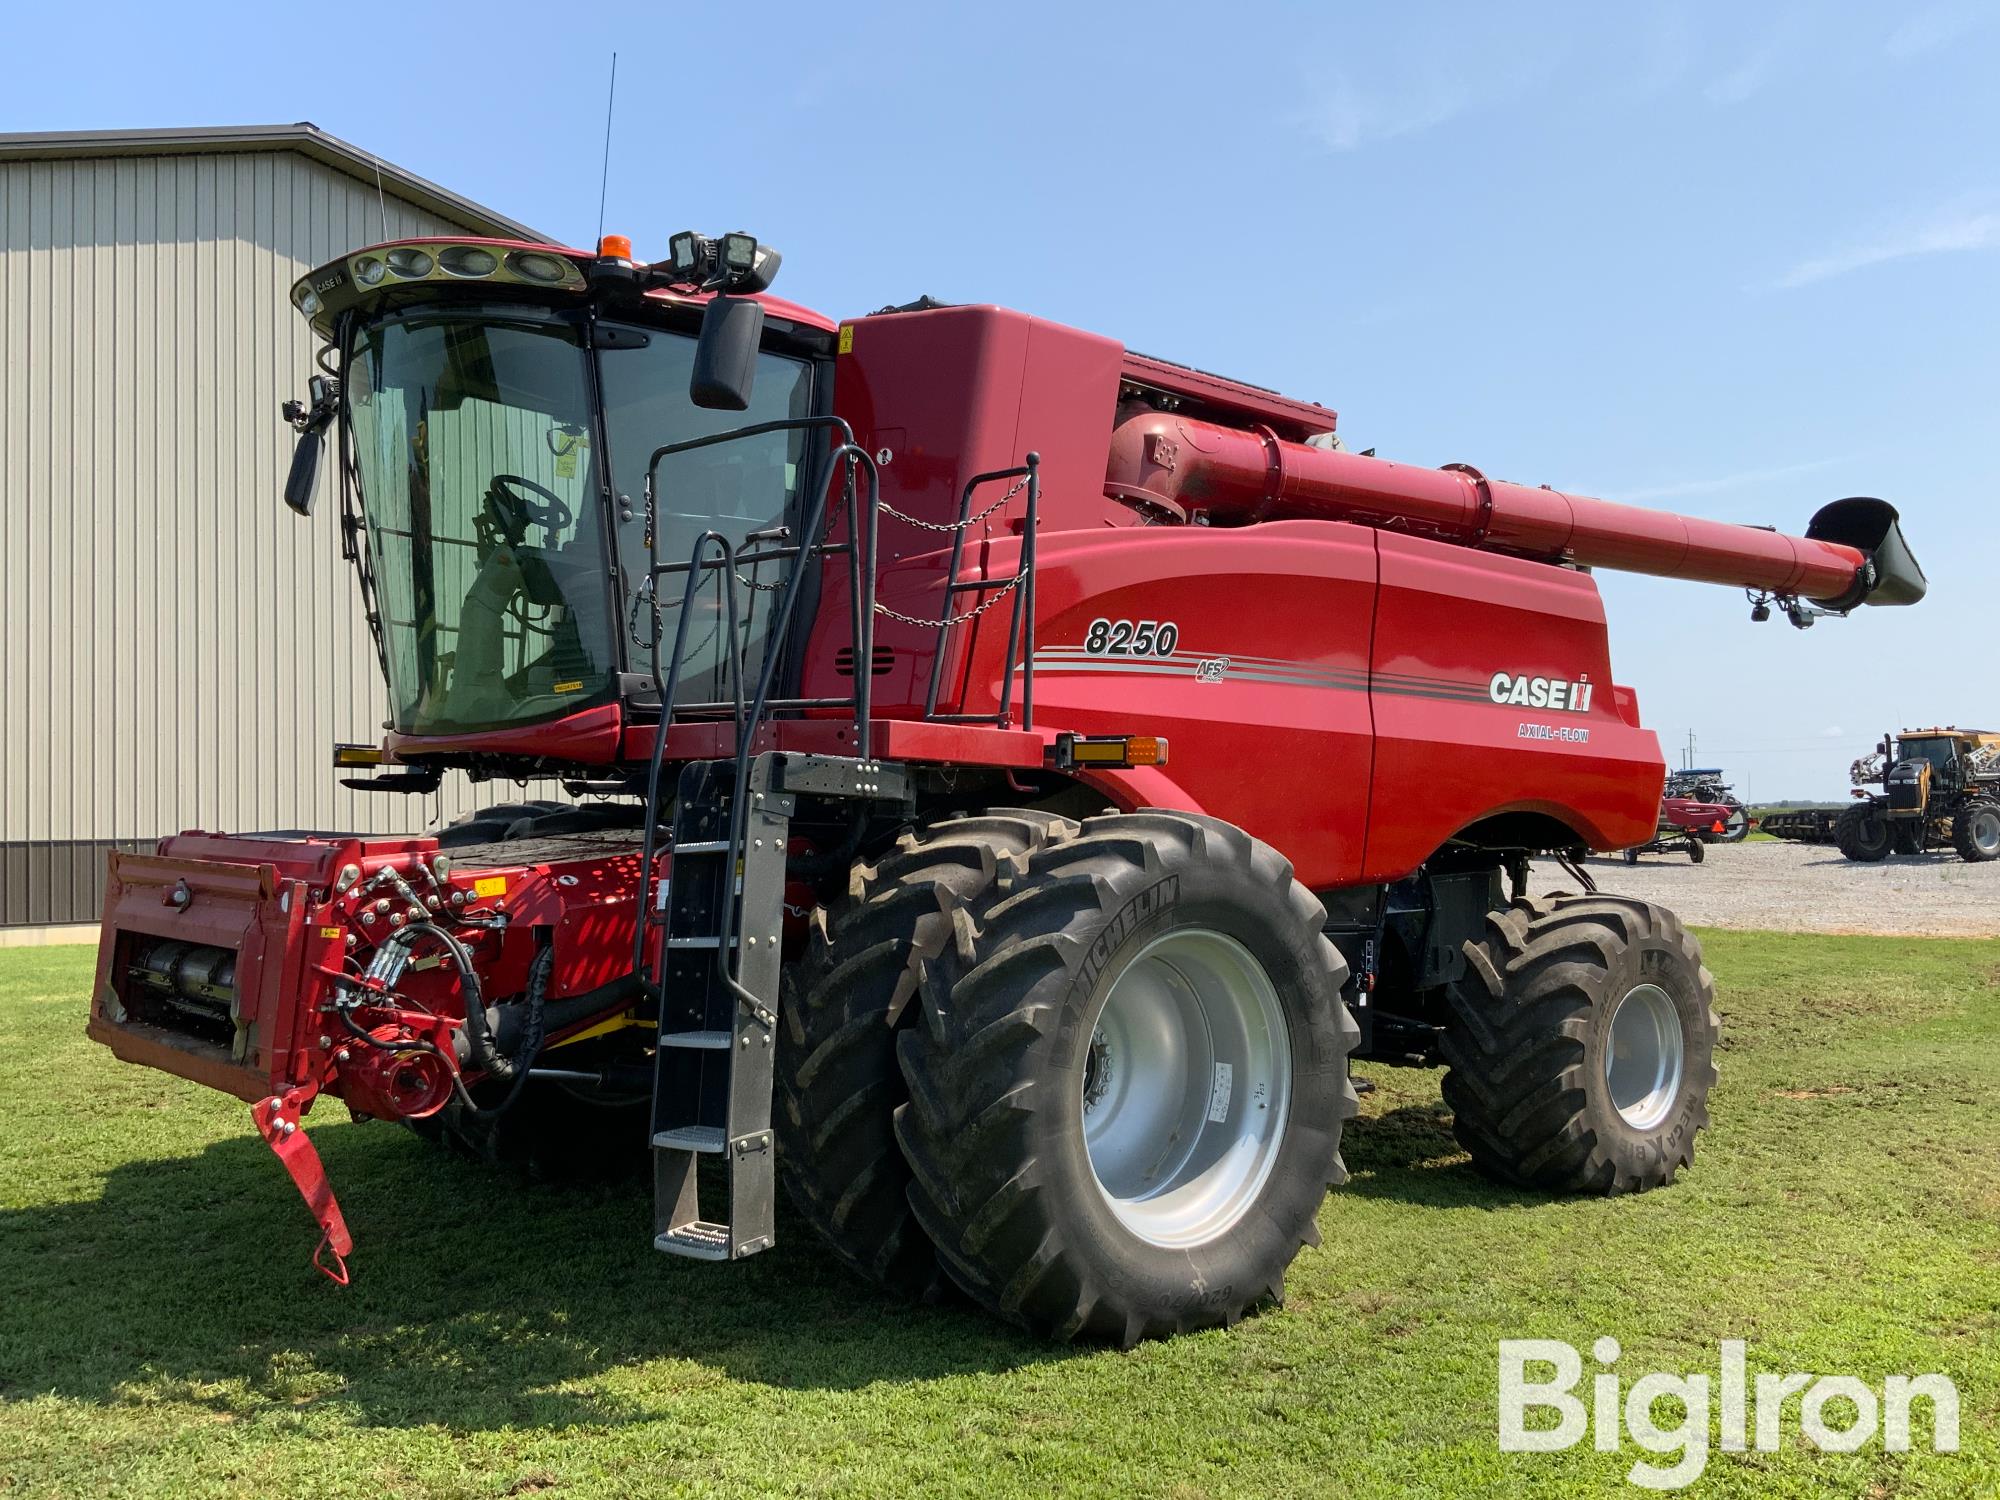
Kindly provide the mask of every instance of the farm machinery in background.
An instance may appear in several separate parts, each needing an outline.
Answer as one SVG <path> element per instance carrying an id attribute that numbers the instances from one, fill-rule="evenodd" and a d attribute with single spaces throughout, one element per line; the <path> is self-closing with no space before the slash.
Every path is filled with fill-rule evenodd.
<path id="1" fill-rule="evenodd" d="M 1833 817 L 1833 840 L 1847 859 L 1878 862 L 1892 853 L 1910 855 L 1948 846 L 1969 863 L 2000 859 L 2000 734 L 1952 727 L 1906 730 L 1894 737 L 1886 734 L 1873 752 L 1855 761 L 1849 771 L 1857 800 Z M 1880 786 L 1880 792 L 1860 790 Z"/>
<path id="2" fill-rule="evenodd" d="M 1764 812 L 1757 819 L 1758 830 L 1785 841 L 1824 845 L 1834 843 L 1837 824 L 1844 807 L 1836 806 L 1790 808 Z"/>
<path id="3" fill-rule="evenodd" d="M 1752 828 L 1749 814 L 1730 786 L 1722 780 L 1723 772 L 1718 768 L 1686 768 L 1668 772 L 1662 807 L 1677 825 L 1693 828 L 1699 815 L 1694 806 L 1720 806 L 1724 811 L 1720 831 L 1708 826 L 1700 829 L 1705 841 L 1732 843 L 1744 840 Z M 1676 800 L 1689 804 L 1684 816 L 1674 816 L 1671 806 Z"/>
<path id="4" fill-rule="evenodd" d="M 1708 843 L 1730 841 L 1728 832 L 1732 813 L 1741 817 L 1742 807 L 1714 801 L 1701 801 L 1689 796 L 1667 795 L 1662 798 L 1655 835 L 1647 842 L 1629 847 L 1622 851 L 1627 863 L 1636 863 L 1643 854 L 1678 852 L 1686 854 L 1692 864 L 1703 863 Z"/>
<path id="5" fill-rule="evenodd" d="M 1713 984 L 1695 940 L 1667 909 L 1594 891 L 1530 900 L 1530 857 L 1621 849 L 1654 831 L 1666 767 L 1630 688 L 1614 684 L 1595 566 L 1751 588 L 1795 621 L 1923 596 L 1893 508 L 1874 498 L 1832 502 L 1798 538 L 1339 450 L 1333 412 L 1013 311 L 924 301 L 837 323 L 767 294 L 779 256 L 750 235 L 681 235 L 650 265 L 613 235 L 594 252 L 489 239 L 411 240 L 354 251 L 302 278 L 292 301 L 324 342 L 285 496 L 303 515 L 331 433 L 344 537 L 389 694 L 384 740 L 335 752 L 349 785 L 385 795 L 430 793 L 445 776 L 560 780 L 576 805 L 517 803 L 430 835 L 191 831 L 112 859 L 89 1033 L 119 1055 L 238 1095 L 320 1222 L 323 1269 L 342 1279 L 353 1239 L 300 1120 L 325 1098 L 487 1159 L 585 1171 L 622 1134 L 651 1146 L 658 1250 L 731 1262 L 771 1247 L 781 1179 L 805 1224 L 868 1281 L 922 1299 L 948 1286 L 1043 1335 L 1131 1340 L 1224 1324 L 1273 1299 L 1342 1169 L 1352 1058 L 1435 1067 L 1473 1165 L 1516 1187 L 1600 1194 L 1661 1187 L 1691 1162 L 1714 1075 Z"/>

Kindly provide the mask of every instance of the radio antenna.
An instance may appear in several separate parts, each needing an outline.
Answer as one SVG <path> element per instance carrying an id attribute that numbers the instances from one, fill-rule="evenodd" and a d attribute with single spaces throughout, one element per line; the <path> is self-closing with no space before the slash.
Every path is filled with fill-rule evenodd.
<path id="1" fill-rule="evenodd" d="M 608 182 L 608 170 L 611 151 L 613 112 L 615 101 L 617 54 L 614 49 L 611 59 L 610 80 L 607 98 L 606 122 L 600 190 L 600 209 L 596 238 L 601 241 L 603 233 Z"/>

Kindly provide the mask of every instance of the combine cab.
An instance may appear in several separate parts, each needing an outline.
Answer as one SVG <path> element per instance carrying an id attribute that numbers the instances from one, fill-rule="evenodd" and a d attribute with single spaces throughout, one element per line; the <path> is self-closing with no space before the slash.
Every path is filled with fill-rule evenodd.
<path id="1" fill-rule="evenodd" d="M 579 805 L 519 804 L 421 839 L 320 832 L 183 834 L 114 866 L 90 1032 L 120 1055 L 239 1095 L 318 1219 L 330 1275 L 353 1242 L 300 1121 L 321 1100 L 552 1175 L 624 1131 L 653 1152 L 656 1248 L 726 1262 L 770 1247 L 781 1179 L 804 1219 L 861 1277 L 915 1298 L 951 1283 L 997 1314 L 1052 1336 L 1131 1340 L 1233 1321 L 1278 1294 L 1341 1166 L 1351 1058 L 1445 1067 L 1457 1135 L 1481 1172 L 1560 1194 L 1656 1189 L 1691 1163 L 1714 1070 L 1713 986 L 1694 939 L 1668 910 L 1591 892 L 1529 900 L 1529 860 L 1620 849 L 1653 834 L 1665 767 L 1631 690 L 1615 683 L 1593 566 L 1746 587 L 1799 623 L 1924 591 L 1887 503 L 1835 501 L 1798 538 L 1341 451 L 1333 412 L 1008 310 L 921 302 L 838 323 L 768 295 L 779 256 L 750 235 L 682 235 L 651 265 L 613 236 L 594 253 L 511 241 L 417 240 L 357 250 L 302 279 L 292 299 L 323 344 L 285 497 L 303 515 L 330 441 L 340 518 L 388 690 L 385 741 L 335 752 L 347 784 L 387 796 L 429 793 L 448 776 L 558 779 Z M 552 1098 L 571 1101 L 563 1133 L 525 1125 Z"/>
<path id="2" fill-rule="evenodd" d="M 1834 840 L 1847 859 L 1876 862 L 1893 853 L 1916 854 L 1947 845 L 1968 863 L 2000 859 L 2000 734 L 1949 727 L 1905 731 L 1893 739 L 1886 735 L 1872 754 L 1855 762 L 1850 772 L 1856 787 L 1881 786 L 1880 793 L 1856 792 L 1858 801 L 1838 814 L 1834 824 Z"/>

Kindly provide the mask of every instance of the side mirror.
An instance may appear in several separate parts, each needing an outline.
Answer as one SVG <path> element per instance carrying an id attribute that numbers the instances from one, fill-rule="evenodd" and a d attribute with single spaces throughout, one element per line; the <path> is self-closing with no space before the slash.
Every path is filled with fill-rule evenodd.
<path id="1" fill-rule="evenodd" d="M 313 375 L 308 382 L 310 404 L 287 400 L 280 409 L 284 419 L 299 433 L 284 490 L 284 502 L 300 516 L 310 516 L 314 486 L 326 429 L 337 415 L 340 387 L 335 379 L 323 375 Z"/>
<path id="2" fill-rule="evenodd" d="M 745 411 L 750 403 L 764 320 L 763 304 L 750 299 L 715 295 L 704 311 L 690 378 L 690 400 L 699 408 L 734 411 Z"/>
<path id="3" fill-rule="evenodd" d="M 324 443 L 324 427 L 310 426 L 301 431 L 295 447 L 284 490 L 284 502 L 300 516 L 310 516 L 317 470 Z"/>

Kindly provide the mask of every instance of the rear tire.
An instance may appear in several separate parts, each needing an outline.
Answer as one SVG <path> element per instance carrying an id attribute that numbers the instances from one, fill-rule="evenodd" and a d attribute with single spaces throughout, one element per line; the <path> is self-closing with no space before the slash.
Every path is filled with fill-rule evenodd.
<path id="1" fill-rule="evenodd" d="M 1986 797 L 1967 801 L 1953 817 L 1953 844 L 1960 857 L 1967 862 L 1986 862 L 2000 857 L 2000 802 Z"/>
<path id="2" fill-rule="evenodd" d="M 879 862 L 852 868 L 846 895 L 814 911 L 805 956 L 786 971 L 777 1055 L 774 1119 L 781 1173 L 792 1202 L 843 1262 L 863 1277 L 900 1295 L 929 1301 L 947 1287 L 928 1237 L 911 1216 L 905 1189 L 911 1176 L 896 1143 L 892 1116 L 908 1097 L 896 1055 L 896 1031 L 914 1019 L 912 955 L 936 951 L 946 941 L 951 911 L 980 898 L 1030 851 L 1075 834 L 1075 822 L 1040 812 L 1003 809 L 906 832 Z"/>
<path id="3" fill-rule="evenodd" d="M 1732 801 L 1727 804 L 1729 811 L 1724 824 L 1724 829 L 1718 838 L 1718 842 L 1731 843 L 1743 842 L 1750 831 L 1750 818 L 1748 812 L 1739 804 Z"/>
<path id="4" fill-rule="evenodd" d="M 1892 849 L 1895 854 L 1907 857 L 1921 855 L 1925 850 L 1925 825 L 1921 822 L 1899 822 L 1891 826 Z"/>
<path id="5" fill-rule="evenodd" d="M 1340 995 L 1347 968 L 1321 932 L 1325 912 L 1278 853 L 1233 826 L 1190 814 L 1152 811 L 1087 819 L 1078 837 L 1033 852 L 1025 873 L 983 907 L 954 912 L 952 943 L 921 969 L 922 1025 L 903 1034 L 898 1046 L 911 1100 L 897 1115 L 897 1136 L 914 1175 L 908 1198 L 954 1282 L 992 1312 L 1047 1336 L 1138 1340 L 1237 1320 L 1262 1299 L 1281 1299 L 1284 1273 L 1303 1245 L 1318 1243 L 1316 1215 L 1328 1186 L 1344 1180 L 1339 1134 L 1357 1107 L 1346 1064 L 1359 1033 Z"/>
<path id="6" fill-rule="evenodd" d="M 1842 854 L 1851 860 L 1863 862 L 1878 862 L 1887 857 L 1892 847 L 1892 837 L 1889 823 L 1870 803 L 1858 803 L 1842 811 L 1835 823 L 1834 841 Z"/>
<path id="7" fill-rule="evenodd" d="M 1561 1193 L 1623 1193 L 1663 1186 L 1693 1160 L 1696 1134 L 1708 1123 L 1707 1098 L 1716 1077 L 1714 989 L 1698 944 L 1669 910 L 1637 900 L 1598 894 L 1519 902 L 1488 916 L 1485 938 L 1466 942 L 1467 972 L 1447 992 L 1453 1020 L 1440 1046 L 1449 1069 L 1442 1086 L 1457 1137 L 1483 1174 L 1506 1184 Z"/>

